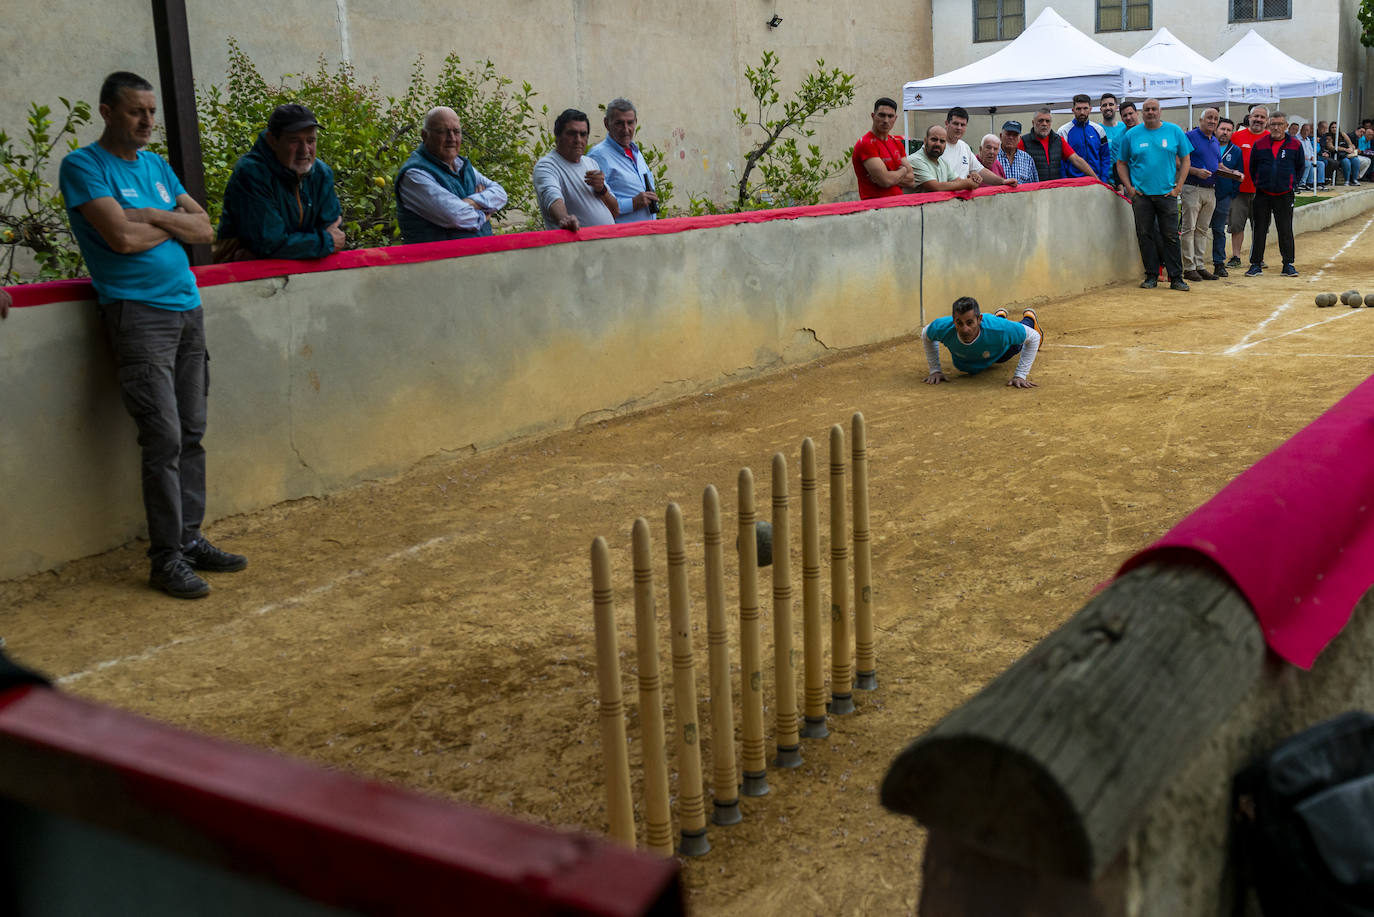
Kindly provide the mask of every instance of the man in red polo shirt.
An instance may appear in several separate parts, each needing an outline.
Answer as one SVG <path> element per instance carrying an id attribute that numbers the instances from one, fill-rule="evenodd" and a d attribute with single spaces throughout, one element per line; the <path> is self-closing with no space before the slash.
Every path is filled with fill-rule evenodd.
<path id="1" fill-rule="evenodd" d="M 856 176 L 860 199 L 866 199 L 899 196 L 906 190 L 915 190 L 914 172 L 906 160 L 905 139 L 890 133 L 896 122 L 897 105 L 892 99 L 884 97 L 876 100 L 872 116 L 872 130 L 859 139 L 854 148 L 851 159 Z"/>
<path id="2" fill-rule="evenodd" d="M 1233 201 L 1228 222 L 1228 229 L 1232 238 L 1232 256 L 1226 265 L 1233 267 L 1242 264 L 1241 255 L 1246 223 L 1250 221 L 1255 192 L 1250 163 L 1251 153 L 1254 142 L 1267 134 L 1268 110 L 1263 104 L 1252 107 L 1247 117 L 1247 126 L 1231 134 L 1231 143 L 1242 150 L 1242 168 L 1245 176 Z"/>

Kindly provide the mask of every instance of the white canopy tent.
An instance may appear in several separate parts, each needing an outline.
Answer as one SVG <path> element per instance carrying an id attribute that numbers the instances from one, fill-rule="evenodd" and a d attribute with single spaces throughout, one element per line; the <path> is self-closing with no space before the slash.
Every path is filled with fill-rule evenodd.
<path id="1" fill-rule="evenodd" d="M 1235 79 L 1274 84 L 1277 94 L 1282 98 L 1313 97 L 1313 123 L 1317 121 L 1317 97 L 1338 94 L 1337 123 L 1340 121 L 1340 97 L 1343 81 L 1342 73 L 1314 68 L 1292 58 L 1269 43 L 1252 29 L 1232 47 L 1212 62 Z"/>
<path id="2" fill-rule="evenodd" d="M 1047 7 L 1016 39 L 994 54 L 961 68 L 923 80 L 906 83 L 903 88 L 903 112 L 915 110 L 943 110 L 953 107 L 1022 109 L 1071 100 L 1076 93 L 1087 93 L 1095 98 L 1108 91 L 1120 96 L 1187 97 L 1193 88 L 1188 73 L 1145 65 L 1101 46 Z"/>
<path id="3" fill-rule="evenodd" d="M 1189 73 L 1192 78 L 1192 92 L 1188 97 L 1161 99 L 1161 107 L 1181 107 L 1185 105 L 1189 108 L 1189 124 L 1193 121 L 1193 102 L 1225 102 L 1229 110 L 1229 102 L 1277 102 L 1280 97 L 1272 80 L 1258 81 L 1234 77 L 1180 40 L 1166 28 L 1161 27 L 1155 34 L 1131 59 L 1143 65 Z"/>

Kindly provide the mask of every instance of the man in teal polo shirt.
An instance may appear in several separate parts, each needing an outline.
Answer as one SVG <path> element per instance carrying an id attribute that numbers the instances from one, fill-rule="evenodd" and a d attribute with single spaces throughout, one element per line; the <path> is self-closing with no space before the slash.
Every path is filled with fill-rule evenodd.
<path id="1" fill-rule="evenodd" d="M 205 509 L 205 451 L 202 445 L 207 413 L 208 359 L 198 287 L 181 243 L 207 244 L 215 237 L 207 213 L 185 190 L 165 159 L 146 151 L 155 123 L 156 103 L 152 85 L 134 73 L 114 72 L 104 81 L 98 108 L 106 127 L 98 141 L 69 153 L 61 164 L 59 181 L 70 222 L 98 295 L 100 312 L 115 355 L 124 404 L 136 422 L 142 455 L 142 490 L 149 533 L 150 584 L 180 599 L 207 596 L 211 587 L 193 571 L 234 572 L 247 566 L 246 558 L 213 547 L 199 532 Z"/>
<path id="2" fill-rule="evenodd" d="M 1157 287 L 1161 255 L 1173 290 L 1186 291 L 1190 288 L 1183 278 L 1180 241 L 1180 195 L 1189 171 L 1192 145 L 1180 127 L 1162 121 L 1158 99 L 1147 99 L 1142 107 L 1143 123 L 1131 128 L 1122 136 L 1116 168 L 1124 193 L 1132 202 L 1137 236 L 1145 274 L 1141 288 Z"/>
<path id="3" fill-rule="evenodd" d="M 489 236 L 493 233 L 489 217 L 507 204 L 507 194 L 499 184 L 476 171 L 470 160 L 461 156 L 462 128 L 458 114 L 448 107 L 436 107 L 427 113 L 421 132 L 422 145 L 414 151 L 398 172 L 395 181 L 398 220 L 404 243 L 414 243 Z"/>
<path id="4" fill-rule="evenodd" d="M 1019 355 L 1017 366 L 1008 382 L 1008 387 L 1029 388 L 1037 386 L 1028 377 L 1042 340 L 1042 333 L 1034 309 L 1025 309 L 1019 322 L 1010 322 L 1005 309 L 999 309 L 992 315 L 982 315 L 977 300 L 966 296 L 955 300 L 950 315 L 937 318 L 922 329 L 921 339 L 929 370 L 925 383 L 934 385 L 948 382 L 939 358 L 939 344 L 943 343 L 949 351 L 955 367 L 972 376 Z"/>

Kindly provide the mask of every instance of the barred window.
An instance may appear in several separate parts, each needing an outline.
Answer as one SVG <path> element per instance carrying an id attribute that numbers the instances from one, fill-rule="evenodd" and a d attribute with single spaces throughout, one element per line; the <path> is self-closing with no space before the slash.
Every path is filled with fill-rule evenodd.
<path id="1" fill-rule="evenodd" d="M 1233 23 L 1292 18 L 1292 0 L 1229 0 L 1229 21 Z"/>
<path id="2" fill-rule="evenodd" d="M 1097 20 L 1096 32 L 1104 32 L 1147 30 L 1152 29 L 1152 0 L 1096 0 Z M 1245 0 L 1231 0 L 1237 4 Z"/>
<path id="3" fill-rule="evenodd" d="M 1018 36 L 1025 30 L 1025 0 L 973 0 L 973 11 L 974 19 L 973 40 L 977 42 L 1009 40 Z"/>

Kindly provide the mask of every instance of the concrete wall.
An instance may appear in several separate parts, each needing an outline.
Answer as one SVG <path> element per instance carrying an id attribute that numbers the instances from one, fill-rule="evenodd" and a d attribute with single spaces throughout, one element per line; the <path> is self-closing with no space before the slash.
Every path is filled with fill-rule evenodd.
<path id="1" fill-rule="evenodd" d="M 1341 120 L 1355 125 L 1366 71 L 1370 66 L 1370 53 L 1358 43 L 1357 0 L 1292 0 L 1294 19 L 1230 24 L 1226 0 L 1199 3 L 1194 0 L 1154 0 L 1152 28 L 1127 32 L 1095 32 L 1095 0 L 1027 0 L 1025 5 L 1027 26 L 1047 7 L 1052 7 L 1069 23 L 1105 47 L 1129 57 L 1138 51 L 1160 27 L 1165 27 L 1203 56 L 1215 60 L 1252 29 L 1283 52 L 1308 65 L 1344 73 Z M 972 0 L 933 0 L 932 18 L 935 40 L 933 55 L 934 73 L 943 73 L 981 59 L 1005 47 L 1007 42 L 973 42 Z M 1313 120 L 1330 120 L 1337 117 L 1337 96 L 1318 99 L 1315 118 L 1312 98 L 1281 99 L 1281 110 Z M 1188 121 L 1186 109 L 1165 113 L 1166 119 L 1185 126 Z M 970 133 L 977 127 L 980 137 L 987 120 L 975 113 Z M 1232 118 L 1244 113 L 1244 107 L 1232 105 Z"/>
<path id="2" fill-rule="evenodd" d="M 1140 273 L 1128 206 L 1104 187 L 1090 186 L 992 195 L 975 199 L 555 245 L 412 264 L 332 271 L 204 288 L 211 355 L 209 507 L 214 516 L 241 512 L 396 472 L 431 454 L 493 444 L 671 398 L 839 349 L 913 333 L 960 295 L 973 295 L 987 306 L 1091 288 Z M 26 574 L 122 543 L 143 530 L 134 428 L 118 401 L 110 362 L 90 301 L 15 309 L 0 335 L 0 389 L 8 393 L 0 443 L 0 578 Z M 1051 225 L 1051 214 L 1067 209 L 1082 218 Z"/>
<path id="3" fill-rule="evenodd" d="M 597 104 L 624 94 L 639 105 L 642 140 L 667 152 L 672 163 L 670 175 L 683 204 L 691 193 L 724 200 L 751 141 L 730 113 L 751 98 L 743 71 L 768 48 L 780 54 L 785 85 L 793 87 L 818 58 L 856 75 L 857 103 L 823 120 L 815 140 L 833 157 L 868 129 L 872 100 L 879 96 L 899 97 L 902 82 L 931 75 L 930 0 L 871 0 L 830 4 L 703 0 L 690 4 L 659 4 L 638 0 L 509 0 L 499 3 L 426 0 L 285 0 L 271 4 L 188 0 L 186 4 L 197 87 L 224 83 L 228 36 L 237 39 L 268 80 L 313 69 L 322 54 L 331 67 L 342 58 L 352 59 L 361 78 L 377 77 L 384 92 L 400 95 L 418 55 L 423 53 L 431 78 L 450 51 L 472 64 L 490 59 L 505 76 L 531 83 L 552 114 L 571 106 L 595 113 Z M 139 0 L 53 0 L 8 17 L 0 36 L 0 54 L 10 78 L 0 82 L 0 129 L 20 134 L 30 100 L 59 107 L 58 96 L 95 102 L 101 79 L 115 69 L 132 69 L 159 84 L 149 3 Z M 831 182 L 834 195 L 853 190 L 852 174 Z M 784 19 L 776 30 L 764 24 L 776 12 Z M 99 135 L 98 120 L 82 142 Z M 600 123 L 594 123 L 594 141 L 601 136 Z"/>

